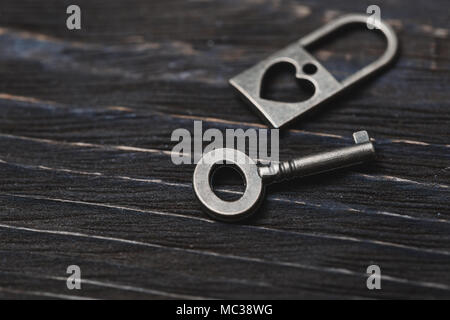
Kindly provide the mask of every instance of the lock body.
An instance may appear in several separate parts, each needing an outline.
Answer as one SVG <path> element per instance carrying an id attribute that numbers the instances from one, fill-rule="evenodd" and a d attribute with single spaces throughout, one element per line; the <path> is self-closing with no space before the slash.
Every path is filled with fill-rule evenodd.
<path id="1" fill-rule="evenodd" d="M 387 38 L 387 48 L 383 55 L 378 59 L 341 82 L 336 80 L 333 76 L 320 62 L 307 52 L 305 48 L 342 27 L 349 24 L 360 23 L 367 24 L 367 17 L 363 15 L 347 15 L 331 22 L 294 43 L 270 56 L 249 69 L 230 79 L 230 83 L 248 103 L 254 107 L 272 127 L 277 128 L 283 127 L 314 107 L 326 102 L 331 98 L 357 82 L 385 66 L 393 60 L 397 51 L 398 43 L 395 33 L 385 22 L 379 22 L 380 30 Z M 292 64 L 296 70 L 296 78 L 308 81 L 315 87 L 314 93 L 308 100 L 300 102 L 284 102 L 265 99 L 261 97 L 261 89 L 264 76 L 270 67 L 283 62 Z"/>
<path id="2" fill-rule="evenodd" d="M 342 85 L 318 61 L 297 43 L 295 43 L 279 51 L 256 65 L 230 80 L 231 85 L 237 89 L 240 94 L 250 105 L 254 106 L 257 110 L 275 129 L 284 126 L 312 108 L 324 102 L 342 89 Z M 314 94 L 308 100 L 300 102 L 284 102 L 268 100 L 261 97 L 261 88 L 264 76 L 270 67 L 283 62 L 289 63 L 295 66 L 296 71 L 295 78 L 309 81 L 314 87 Z M 314 74 L 307 74 L 302 70 L 307 66 L 313 66 L 315 70 Z"/>

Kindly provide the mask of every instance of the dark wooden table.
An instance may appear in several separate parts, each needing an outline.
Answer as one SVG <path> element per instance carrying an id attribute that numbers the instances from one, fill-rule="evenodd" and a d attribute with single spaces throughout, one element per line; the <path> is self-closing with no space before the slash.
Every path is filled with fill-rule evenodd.
<path id="1" fill-rule="evenodd" d="M 381 15 L 396 29 L 402 46 L 398 61 L 390 69 L 339 98 L 315 114 L 297 122 L 281 133 L 280 152 L 282 160 L 350 144 L 352 131 L 367 129 L 375 141 L 379 159 L 373 164 L 271 186 L 258 217 L 242 225 L 220 224 L 204 216 L 190 186 L 194 165 L 174 166 L 170 156 L 172 131 L 180 127 L 193 131 L 193 120 L 202 120 L 204 128 L 262 128 L 262 120 L 236 96 L 227 79 L 343 13 L 364 12 L 371 1 L 216 1 L 76 0 L 82 11 L 82 30 L 72 32 L 66 28 L 66 8 L 72 1 L 1 0 L 0 21 L 0 298 L 9 298 L 235 298 L 450 298 L 450 80 L 449 1 L 380 1 Z M 382 53 L 384 43 L 367 32 L 356 32 L 313 50 L 316 56 L 341 79 Z M 66 289 L 67 266 L 79 265 L 82 272 L 82 290 Z M 380 266 L 382 274 L 381 290 L 368 290 L 366 268 L 374 264 Z"/>

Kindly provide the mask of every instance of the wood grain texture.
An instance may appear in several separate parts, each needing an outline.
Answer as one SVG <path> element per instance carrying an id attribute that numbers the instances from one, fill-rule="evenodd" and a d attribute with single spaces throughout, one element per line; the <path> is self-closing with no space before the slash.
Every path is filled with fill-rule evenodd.
<path id="1" fill-rule="evenodd" d="M 2 0 L 0 27 L 0 298 L 123 298 L 136 299 L 261 298 L 287 299 L 308 298 L 450 298 L 450 88 L 449 1 L 408 2 L 396 0 L 380 2 L 382 17 L 393 25 L 401 42 L 401 52 L 396 65 L 281 133 L 280 154 L 282 160 L 350 144 L 352 132 L 364 128 L 374 137 L 379 158 L 372 164 L 271 186 L 258 217 L 241 225 L 229 225 L 213 221 L 203 214 L 191 188 L 193 165 L 174 166 L 171 161 L 171 132 L 179 127 L 192 131 L 194 120 L 202 120 L 204 128 L 261 128 L 266 126 L 235 94 L 227 82 L 229 78 L 344 12 L 364 12 L 370 2 L 338 1 L 166 1 L 122 0 L 76 1 L 82 10 L 82 31 L 68 31 L 65 26 L 65 10 L 71 1 Z M 340 79 L 380 55 L 384 43 L 361 32 L 314 49 L 315 56 Z M 82 267 L 83 289 L 71 291 L 66 288 L 66 268 L 73 263 Z M 373 263 L 382 268 L 382 290 L 370 291 L 366 288 L 366 268 Z"/>

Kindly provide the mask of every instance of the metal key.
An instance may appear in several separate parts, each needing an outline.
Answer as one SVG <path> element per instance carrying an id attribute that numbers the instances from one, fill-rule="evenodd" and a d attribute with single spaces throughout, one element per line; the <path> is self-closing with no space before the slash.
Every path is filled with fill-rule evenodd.
<path id="1" fill-rule="evenodd" d="M 226 148 L 213 150 L 205 154 L 196 166 L 193 177 L 193 185 L 196 196 L 204 207 L 206 212 L 214 218 L 222 221 L 231 222 L 242 220 L 253 214 L 258 208 L 264 198 L 265 185 L 276 182 L 297 177 L 302 177 L 363 163 L 374 158 L 375 152 L 374 147 L 366 131 L 360 131 L 353 134 L 355 145 L 313 155 L 299 158 L 284 162 L 270 164 L 266 166 L 260 165 L 244 153 L 238 150 Z M 241 198 L 235 201 L 226 201 L 219 198 L 212 189 L 212 174 L 215 168 L 223 164 L 229 165 L 237 166 L 244 179 L 246 188 Z"/>

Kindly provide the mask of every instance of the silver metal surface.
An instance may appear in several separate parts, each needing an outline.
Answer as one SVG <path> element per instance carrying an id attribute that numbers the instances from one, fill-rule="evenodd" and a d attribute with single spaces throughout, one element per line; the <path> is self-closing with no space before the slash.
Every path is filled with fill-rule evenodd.
<path id="1" fill-rule="evenodd" d="M 315 155 L 303 157 L 284 162 L 271 164 L 267 166 L 261 166 L 240 151 L 226 148 L 213 150 L 205 154 L 195 168 L 193 179 L 193 186 L 196 195 L 208 214 L 219 220 L 231 222 L 241 220 L 249 216 L 257 210 L 264 196 L 265 185 L 292 178 L 311 175 L 357 164 L 370 160 L 374 157 L 375 153 L 374 147 L 366 131 L 354 132 L 355 145 L 341 148 L 332 151 L 320 153 Z M 212 173 L 214 168 L 226 164 L 236 166 L 241 172 L 245 181 L 246 188 L 241 198 L 235 201 L 224 201 L 215 194 L 212 187 Z"/>
<path id="2" fill-rule="evenodd" d="M 383 55 L 378 59 L 350 76 L 341 82 L 337 81 L 320 63 L 317 59 L 310 55 L 304 48 L 314 43 L 334 31 L 346 25 L 353 24 L 367 24 L 367 15 L 352 14 L 341 17 L 329 23 L 285 48 L 281 50 L 230 80 L 230 84 L 235 87 L 244 99 L 257 109 L 274 128 L 279 128 L 289 123 L 305 112 L 329 99 L 340 92 L 385 66 L 393 59 L 397 51 L 398 45 L 397 37 L 391 27 L 384 22 L 380 21 L 380 30 L 385 36 L 387 40 L 387 47 Z M 296 69 L 296 78 L 309 81 L 315 86 L 315 92 L 311 98 L 302 102 L 284 102 L 269 100 L 261 98 L 261 88 L 264 75 L 270 67 L 281 62 L 291 63 Z M 312 74 L 308 74 L 303 71 L 303 66 L 313 64 L 317 68 Z M 374 31 L 368 29 L 368 33 Z"/>
<path id="3" fill-rule="evenodd" d="M 264 185 L 258 171 L 258 167 L 256 163 L 244 153 L 234 149 L 225 148 L 213 150 L 205 154 L 196 166 L 193 177 L 193 186 L 197 197 L 204 207 L 207 213 L 216 218 L 223 221 L 233 221 L 242 219 L 252 213 L 258 206 L 259 201 L 262 199 L 264 192 Z M 246 188 L 241 198 L 235 201 L 225 201 L 219 198 L 214 192 L 212 188 L 211 183 L 213 169 L 219 165 L 225 165 L 234 165 L 240 170 L 245 182 Z"/>

